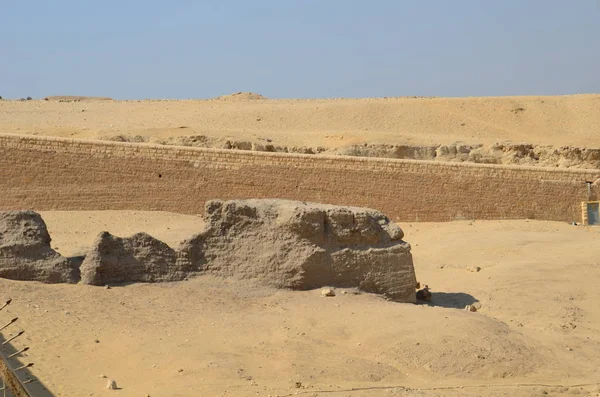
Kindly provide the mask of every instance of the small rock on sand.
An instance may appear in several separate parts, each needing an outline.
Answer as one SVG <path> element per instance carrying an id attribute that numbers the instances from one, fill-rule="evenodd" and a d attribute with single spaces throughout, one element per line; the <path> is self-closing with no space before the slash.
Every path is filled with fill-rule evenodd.
<path id="1" fill-rule="evenodd" d="M 109 380 L 107 383 L 107 389 L 116 390 L 117 388 L 117 384 L 115 380 Z"/>
<path id="2" fill-rule="evenodd" d="M 427 285 L 425 285 L 424 288 L 416 292 L 416 298 L 419 302 L 420 301 L 430 302 L 432 298 L 432 295 Z"/>
<path id="3" fill-rule="evenodd" d="M 331 288 L 323 288 L 321 291 L 321 295 L 325 297 L 332 297 L 336 295 L 335 290 Z"/>
<path id="4" fill-rule="evenodd" d="M 467 271 L 472 272 L 477 272 L 481 271 L 481 267 L 477 266 L 468 266 L 466 269 Z"/>
<path id="5" fill-rule="evenodd" d="M 477 308 L 472 304 L 465 306 L 465 310 L 471 312 L 476 312 L 477 310 Z"/>

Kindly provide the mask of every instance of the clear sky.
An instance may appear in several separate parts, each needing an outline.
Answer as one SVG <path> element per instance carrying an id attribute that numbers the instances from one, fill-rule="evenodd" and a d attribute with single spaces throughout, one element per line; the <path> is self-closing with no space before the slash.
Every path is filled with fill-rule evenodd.
<path id="1" fill-rule="evenodd" d="M 590 93 L 600 93 L 600 0 L 196 0 L 0 0 L 0 94 L 6 98 L 81 95 L 107 96 L 120 99 L 167 98 L 206 98 L 241 91 L 252 91 L 273 98 L 407 96 L 481 96 Z"/>

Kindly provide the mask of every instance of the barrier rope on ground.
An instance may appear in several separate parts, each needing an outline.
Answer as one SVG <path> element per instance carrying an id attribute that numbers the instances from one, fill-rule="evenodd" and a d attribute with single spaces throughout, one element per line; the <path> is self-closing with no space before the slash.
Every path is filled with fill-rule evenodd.
<path id="1" fill-rule="evenodd" d="M 19 331 L 18 333 L 8 338 L 4 338 L 0 346 L 0 379 L 1 385 L 0 389 L 2 397 L 12 396 L 15 397 L 32 397 L 25 386 L 35 380 L 34 378 L 21 381 L 19 374 L 24 370 L 33 366 L 33 363 L 21 364 L 17 359 L 25 352 L 29 350 L 29 347 L 25 347 L 19 350 L 7 355 L 6 350 L 9 344 L 24 334 L 26 331 Z M 17 323 L 19 317 L 15 317 L 0 328 L 0 333 Z M 9 298 L 0 308 L 0 312 L 4 309 L 13 301 Z M 8 391 L 12 394 L 7 394 Z"/>

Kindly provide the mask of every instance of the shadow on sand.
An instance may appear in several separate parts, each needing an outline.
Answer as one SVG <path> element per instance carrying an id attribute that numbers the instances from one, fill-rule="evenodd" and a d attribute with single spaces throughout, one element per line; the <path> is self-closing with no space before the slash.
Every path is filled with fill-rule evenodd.
<path id="1" fill-rule="evenodd" d="M 26 389 L 30 396 L 37 397 L 56 397 L 53 393 L 48 390 L 34 374 L 35 370 L 35 365 L 32 367 L 17 371 L 15 373 L 17 377 Z M 7 357 L 18 351 L 11 343 L 1 345 L 7 340 L 4 336 L 0 334 L 0 343 L 1 353 L 5 362 L 13 369 L 26 365 L 30 362 L 26 354 L 27 353 L 10 358 Z M 13 396 L 13 394 L 7 393 L 6 396 Z"/>
<path id="2" fill-rule="evenodd" d="M 472 295 L 464 293 L 432 292 L 431 302 L 418 302 L 421 303 L 427 304 L 430 306 L 442 307 L 447 308 L 464 309 L 468 305 L 472 304 L 478 301 Z"/>

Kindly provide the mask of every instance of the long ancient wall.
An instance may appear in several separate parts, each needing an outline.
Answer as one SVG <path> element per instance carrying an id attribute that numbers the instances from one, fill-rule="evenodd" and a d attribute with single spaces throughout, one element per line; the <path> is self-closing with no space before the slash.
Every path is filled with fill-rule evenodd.
<path id="1" fill-rule="evenodd" d="M 0 210 L 17 209 L 52 210 L 103 210 L 110 209 L 161 210 L 185 213 L 201 213 L 205 201 L 210 199 L 261 198 L 280 198 L 376 208 L 398 221 L 446 221 L 458 219 L 509 219 L 524 218 L 579 222 L 581 217 L 581 201 L 598 199 L 598 185 L 587 186 L 586 181 L 594 182 L 600 178 L 600 171 L 568 170 L 370 158 L 289 154 L 207 149 L 10 135 L 0 135 Z"/>

